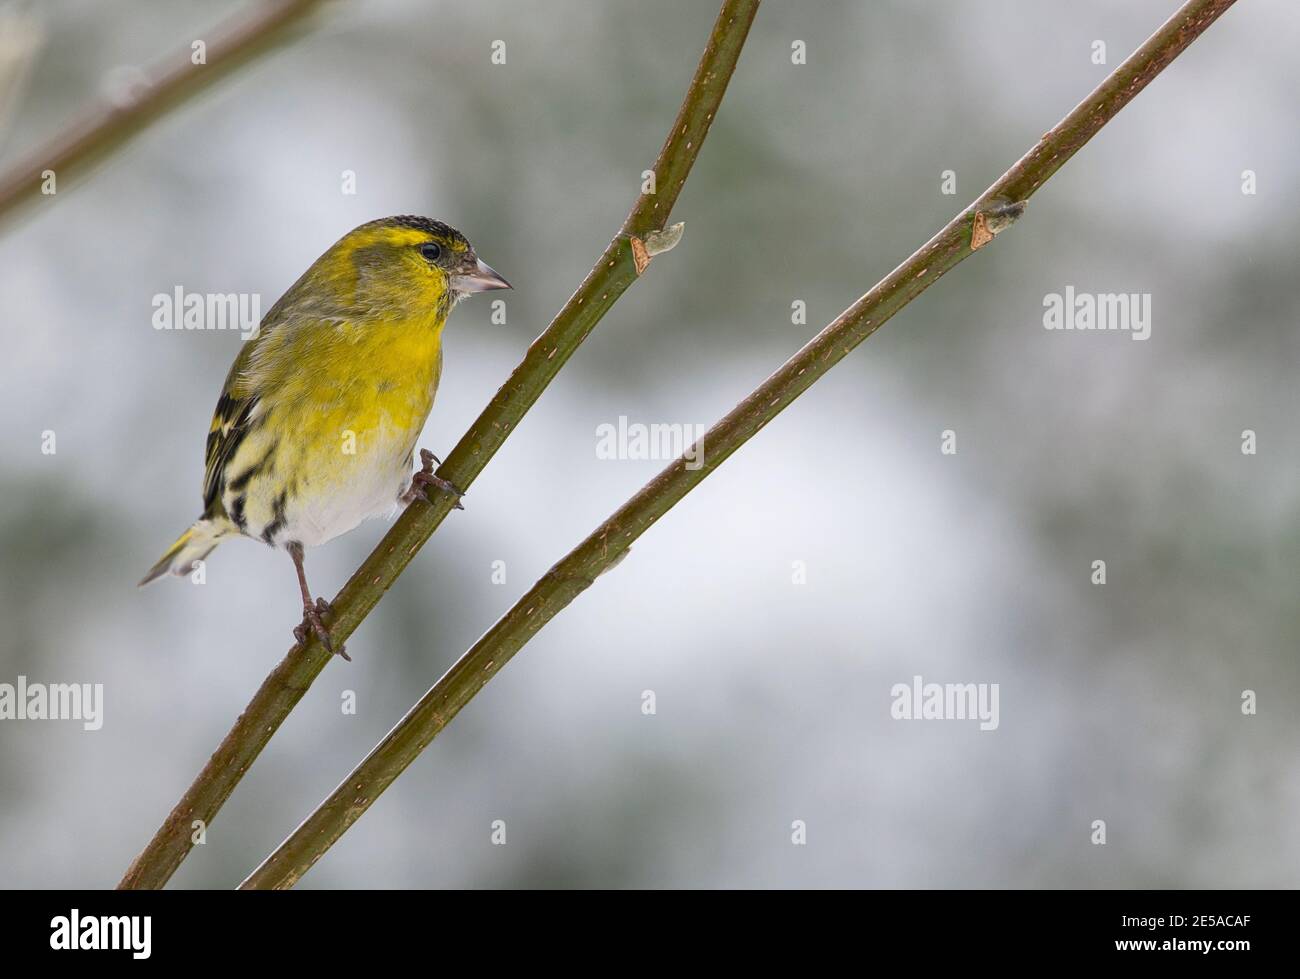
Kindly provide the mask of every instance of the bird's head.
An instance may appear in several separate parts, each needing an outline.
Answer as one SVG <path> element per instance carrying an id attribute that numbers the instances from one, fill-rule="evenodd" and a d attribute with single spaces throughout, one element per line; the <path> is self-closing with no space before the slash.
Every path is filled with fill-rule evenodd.
<path id="1" fill-rule="evenodd" d="M 399 216 L 372 221 L 351 231 L 335 244 L 308 273 L 341 303 L 365 314 L 391 314 L 410 316 L 436 312 L 443 315 L 460 300 L 472 293 L 512 287 L 498 273 L 481 260 L 464 235 L 444 223 L 423 217 Z"/>

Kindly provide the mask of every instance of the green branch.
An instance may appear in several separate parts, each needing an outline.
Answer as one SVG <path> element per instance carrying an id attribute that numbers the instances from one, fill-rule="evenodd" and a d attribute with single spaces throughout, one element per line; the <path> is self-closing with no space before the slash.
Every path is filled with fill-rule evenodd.
<path id="1" fill-rule="evenodd" d="M 139 83 L 118 101 L 92 107 L 57 136 L 0 175 L 0 221 L 21 206 L 46 198 L 42 191 L 46 171 L 54 172 L 57 183 L 66 187 L 96 162 L 131 139 L 158 118 L 240 66 L 286 39 L 291 29 L 321 5 L 321 0 L 266 0 L 197 39 L 205 40 L 205 64 L 193 64 L 191 45 L 153 69 L 142 73 Z"/>
<path id="2" fill-rule="evenodd" d="M 523 359 L 437 471 L 437 475 L 466 490 L 575 351 L 621 295 L 638 278 L 655 253 L 672 246 L 676 232 L 663 229 L 715 117 L 759 5 L 759 0 L 725 0 L 672 129 L 654 165 L 657 193 L 640 195 L 615 239 L 545 331 L 533 341 Z M 264 682 L 197 778 L 120 882 L 118 888 L 157 888 L 163 886 L 190 851 L 194 820 L 209 824 L 254 760 L 332 657 L 313 636 L 305 647 L 294 647 Z M 333 642 L 340 644 L 349 637 L 449 513 L 453 502 L 448 494 L 437 494 L 433 500 L 412 502 L 332 602 L 334 616 L 328 623 Z"/>
<path id="3" fill-rule="evenodd" d="M 702 480 L 882 324 L 969 255 L 985 245 L 1017 219 L 1031 195 L 1236 0 L 1191 0 L 987 191 L 916 252 L 831 323 L 704 435 L 694 447 L 652 480 L 547 573 L 436 683 L 352 773 L 241 885 L 245 889 L 291 887 L 367 809 L 491 678 L 551 619 L 622 558 L 632 543 Z M 703 458 L 700 469 L 687 468 L 686 458 Z"/>

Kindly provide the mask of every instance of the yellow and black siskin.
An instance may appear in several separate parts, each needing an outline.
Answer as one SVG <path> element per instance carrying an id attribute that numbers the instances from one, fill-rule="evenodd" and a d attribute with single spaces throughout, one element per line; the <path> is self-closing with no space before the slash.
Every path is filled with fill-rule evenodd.
<path id="1" fill-rule="evenodd" d="M 350 232 L 323 254 L 275 304 L 235 359 L 220 395 L 207 439 L 202 516 L 185 531 L 139 583 L 143 586 L 168 572 L 184 576 L 226 537 L 247 536 L 288 552 L 295 565 L 303 600 L 304 623 L 293 631 L 301 642 L 311 627 L 329 650 L 333 647 L 321 616 L 330 609 L 323 599 L 314 600 L 305 578 L 302 551 L 345 533 L 369 517 L 387 515 L 432 484 L 457 492 L 432 474 L 433 455 L 422 451 L 422 468 L 412 478 L 413 452 L 436 395 L 442 364 L 441 332 L 453 307 L 469 294 L 511 286 L 479 258 L 465 236 L 448 225 L 424 217 L 400 216 L 369 222 Z"/>

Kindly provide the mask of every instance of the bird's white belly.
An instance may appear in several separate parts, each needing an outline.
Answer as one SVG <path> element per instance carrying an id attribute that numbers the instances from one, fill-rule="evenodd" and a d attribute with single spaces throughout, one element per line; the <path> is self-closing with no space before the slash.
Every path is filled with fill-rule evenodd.
<path id="1" fill-rule="evenodd" d="M 353 529 L 368 518 L 391 516 L 396 510 L 400 493 L 411 477 L 404 467 L 402 472 L 384 481 L 373 481 L 369 486 L 357 486 L 355 493 L 342 494 L 332 499 L 307 502 L 297 516 L 289 518 L 283 536 L 285 540 L 296 541 L 307 547 L 318 546 Z"/>
<path id="2" fill-rule="evenodd" d="M 402 433 L 400 438 L 382 437 L 366 453 L 338 460 L 325 477 L 313 480 L 287 509 L 285 530 L 279 538 L 285 541 L 296 541 L 307 547 L 317 546 L 353 529 L 365 520 L 374 517 L 389 517 L 396 511 L 399 497 L 410 483 L 413 440 L 409 433 Z"/>

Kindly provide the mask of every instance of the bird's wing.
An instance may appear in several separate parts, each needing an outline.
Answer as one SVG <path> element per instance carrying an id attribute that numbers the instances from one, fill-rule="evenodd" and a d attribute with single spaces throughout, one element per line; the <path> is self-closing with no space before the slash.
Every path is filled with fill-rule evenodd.
<path id="1" fill-rule="evenodd" d="M 241 443 L 266 417 L 266 410 L 285 397 L 284 384 L 296 374 L 306 349 L 322 347 L 321 332 L 335 332 L 337 317 L 304 314 L 299 311 L 298 295 L 308 280 L 309 270 L 269 311 L 254 334 L 244 343 L 228 374 L 215 410 L 207 440 L 203 492 L 205 516 L 227 516 L 222 499 L 227 481 L 227 466 L 234 461 Z M 235 484 L 245 481 L 252 472 L 247 470 L 235 476 Z M 240 523 L 238 514 L 232 514 L 236 522 Z"/>
<path id="2" fill-rule="evenodd" d="M 221 497 L 225 482 L 226 467 L 242 440 L 248 434 L 250 418 L 257 403 L 257 397 L 236 398 L 224 392 L 218 401 L 207 440 L 205 460 L 205 475 L 203 487 L 204 513 L 206 517 L 225 515 Z"/>
<path id="3" fill-rule="evenodd" d="M 226 516 L 221 497 L 225 485 L 226 467 L 234 457 L 238 447 L 250 430 L 260 398 L 254 385 L 248 382 L 248 369 L 255 352 L 267 339 L 269 332 L 264 321 L 263 327 L 246 341 L 229 372 L 214 412 L 207 439 L 205 455 L 205 474 L 203 486 L 204 517 Z"/>

